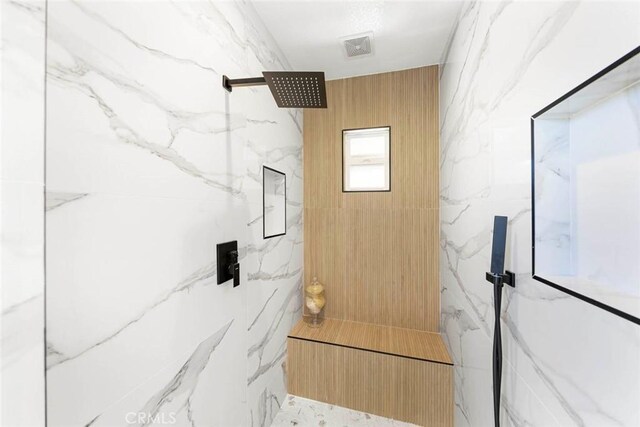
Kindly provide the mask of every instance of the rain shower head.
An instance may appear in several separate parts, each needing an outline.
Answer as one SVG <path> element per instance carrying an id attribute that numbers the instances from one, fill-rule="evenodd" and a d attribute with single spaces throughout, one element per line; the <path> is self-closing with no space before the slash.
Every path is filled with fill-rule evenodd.
<path id="1" fill-rule="evenodd" d="M 263 77 L 240 79 L 230 79 L 226 76 L 223 76 L 223 86 L 227 91 L 231 92 L 233 87 L 239 87 L 263 85 L 268 85 L 271 92 L 279 108 L 327 108 L 327 103 L 324 73 L 320 72 L 276 71 L 274 72 L 263 72 Z"/>

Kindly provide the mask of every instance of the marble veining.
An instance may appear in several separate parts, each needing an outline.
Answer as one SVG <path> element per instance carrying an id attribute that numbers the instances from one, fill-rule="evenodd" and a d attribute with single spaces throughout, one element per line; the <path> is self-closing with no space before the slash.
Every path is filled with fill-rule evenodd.
<path id="1" fill-rule="evenodd" d="M 472 2 L 462 8 L 441 67 L 441 150 L 440 154 L 441 210 L 441 330 L 455 364 L 455 426 L 492 425 L 491 363 L 493 316 L 492 288 L 483 280 L 490 261 L 491 226 L 493 214 L 509 216 L 509 237 L 506 266 L 517 273 L 517 288 L 504 290 L 503 301 L 503 393 L 501 405 L 503 425 L 551 426 L 639 425 L 640 332 L 637 326 L 531 279 L 530 118 L 537 111 L 640 44 L 640 5 L 620 2 L 607 4 L 566 2 L 554 3 Z M 565 217 L 549 217 L 549 233 L 543 243 L 553 247 L 567 245 Z M 545 164 L 545 179 L 566 183 L 566 169 L 538 152 L 538 159 Z M 563 138 L 550 138 L 549 153 L 567 148 Z M 549 199 L 560 200 L 565 196 L 559 191 Z M 562 135 L 552 126 L 547 130 Z M 593 31 L 595 21 L 599 23 L 598 31 Z"/>
<path id="2" fill-rule="evenodd" d="M 181 292 L 189 292 L 193 287 L 202 282 L 204 285 L 213 283 L 211 281 L 216 277 L 217 269 L 216 263 L 214 262 L 198 270 L 184 280 L 180 282 L 177 286 L 161 296 L 154 302 L 132 318 L 128 322 L 97 342 L 85 348 L 80 349 L 76 352 L 72 354 L 64 354 L 58 351 L 49 343 L 47 347 L 47 368 L 50 369 L 58 365 L 74 359 L 104 344 L 117 336 L 128 328 L 136 323 L 151 311 L 168 300 L 175 294 Z M 242 261 L 242 256 L 239 256 L 239 260 Z"/>
<path id="3" fill-rule="evenodd" d="M 153 396 L 139 412 L 153 416 L 157 415 L 166 406 L 177 407 L 178 411 L 186 409 L 189 419 L 193 422 L 193 417 L 190 405 L 190 399 L 196 388 L 200 373 L 204 370 L 213 353 L 220 343 L 231 326 L 234 321 L 230 321 L 227 325 L 201 343 L 175 376 L 165 387 Z"/>
<path id="4" fill-rule="evenodd" d="M 284 365 L 287 333 L 301 315 L 300 291 L 302 276 L 302 117 L 299 111 L 278 109 L 267 88 L 242 88 L 229 94 L 220 85 L 222 74 L 240 77 L 290 67 L 248 2 L 172 2 L 166 1 L 110 3 L 65 0 L 48 5 L 47 76 L 47 358 L 49 426 L 83 425 L 104 426 L 129 424 L 132 412 L 138 425 L 150 424 L 154 416 L 174 417 L 179 425 L 269 426 L 287 392 Z M 265 241 L 262 236 L 262 165 L 273 167 L 287 174 L 287 235 Z M 238 239 L 241 281 L 239 288 L 216 283 L 215 244 Z"/>
<path id="5" fill-rule="evenodd" d="M 45 201 L 46 205 L 46 211 L 52 210 L 64 205 L 81 199 L 89 195 L 86 193 L 76 193 L 54 192 L 47 192 Z"/>

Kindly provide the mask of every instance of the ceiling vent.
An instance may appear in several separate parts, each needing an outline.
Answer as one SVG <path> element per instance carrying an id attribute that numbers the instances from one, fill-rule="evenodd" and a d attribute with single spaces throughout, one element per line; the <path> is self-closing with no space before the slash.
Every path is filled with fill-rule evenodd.
<path id="1" fill-rule="evenodd" d="M 340 39 L 343 43 L 347 59 L 348 58 L 354 58 L 368 56 L 372 55 L 373 51 L 372 47 L 373 39 L 373 33 L 364 33 L 366 34 L 361 34 L 349 36 Z"/>

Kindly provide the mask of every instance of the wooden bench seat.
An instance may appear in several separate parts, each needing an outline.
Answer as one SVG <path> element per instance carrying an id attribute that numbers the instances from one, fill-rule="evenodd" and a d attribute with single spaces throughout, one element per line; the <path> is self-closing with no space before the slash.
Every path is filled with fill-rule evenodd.
<path id="1" fill-rule="evenodd" d="M 453 365 L 440 334 L 423 331 L 334 319 L 326 319 L 320 328 L 314 328 L 309 326 L 301 320 L 297 323 L 289 334 L 289 338 L 312 341 L 392 355 L 445 364 Z"/>
<path id="2" fill-rule="evenodd" d="M 408 329 L 334 319 L 326 319 L 320 328 L 313 328 L 301 321 L 295 325 L 288 337 L 288 391 L 292 394 L 370 413 L 421 425 L 438 426 L 451 426 L 453 422 L 453 372 L 451 360 L 440 334 Z"/>

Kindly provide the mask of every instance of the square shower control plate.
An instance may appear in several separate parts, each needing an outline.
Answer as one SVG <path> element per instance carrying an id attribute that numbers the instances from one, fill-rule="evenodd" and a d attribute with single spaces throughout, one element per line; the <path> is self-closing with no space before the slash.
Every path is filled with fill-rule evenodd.
<path id="1" fill-rule="evenodd" d="M 237 251 L 238 246 L 236 241 L 229 241 L 231 242 L 222 243 L 217 245 L 217 284 L 221 284 L 233 279 L 233 269 L 231 267 L 235 264 L 232 255 L 232 251 Z"/>

